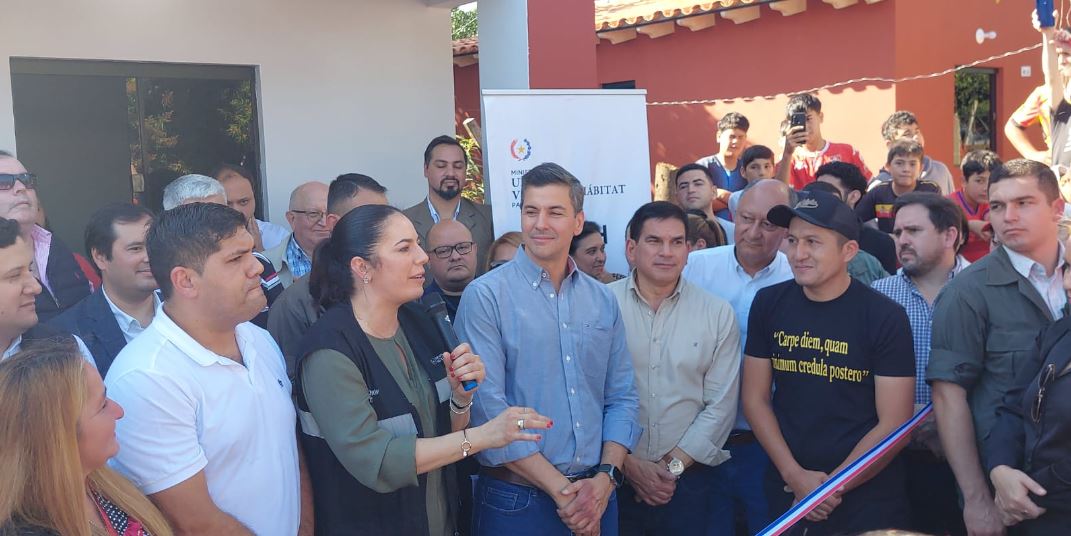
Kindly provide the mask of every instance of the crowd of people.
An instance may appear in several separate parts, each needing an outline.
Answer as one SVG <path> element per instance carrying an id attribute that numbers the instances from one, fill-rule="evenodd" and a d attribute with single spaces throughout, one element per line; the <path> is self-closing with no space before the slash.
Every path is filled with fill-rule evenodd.
<path id="1" fill-rule="evenodd" d="M 1071 108 L 1071 33 L 1043 29 L 1047 84 L 1032 97 L 1056 144 L 1047 152 L 1023 145 L 1028 113 L 1018 111 L 1008 126 L 1025 158 L 1005 161 L 984 149 L 964 155 L 958 175 L 926 154 L 917 118 L 907 110 L 893 113 L 879 129 L 889 151 L 881 169 L 868 169 L 853 146 L 824 139 L 822 102 L 810 93 L 789 98 L 778 151 L 748 140 L 749 119 L 727 112 L 716 126 L 717 153 L 676 170 L 674 199 L 636 206 L 624 237 L 613 237 L 584 216 L 584 183 L 557 163 L 538 164 L 521 178 L 520 231 L 495 235 L 489 206 L 461 197 L 469 156 L 451 135 L 432 139 L 423 156 L 427 198 L 406 210 L 392 207 L 382 184 L 359 172 L 302 184 L 290 196 L 285 227 L 256 219 L 255 175 L 235 164 L 179 178 L 166 187 L 160 214 L 132 204 L 103 206 L 87 222 L 82 256 L 43 226 L 35 176 L 11 153 L 0 153 L 0 431 L 1 535 L 317 534 L 484 535 L 755 535 L 931 403 L 934 416 L 806 514 L 791 534 L 832 535 L 891 529 L 927 534 L 1066 535 L 1071 520 L 1071 389 L 1066 378 L 1071 367 L 1071 252 L 1064 243 L 1067 126 Z M 625 251 L 628 273 L 607 271 L 606 247 Z"/>

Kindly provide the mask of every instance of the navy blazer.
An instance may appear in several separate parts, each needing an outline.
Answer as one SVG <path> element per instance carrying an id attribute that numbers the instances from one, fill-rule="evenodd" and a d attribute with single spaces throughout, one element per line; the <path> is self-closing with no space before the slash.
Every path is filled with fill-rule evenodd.
<path id="1" fill-rule="evenodd" d="M 985 442 L 986 465 L 987 473 L 1000 464 L 1022 470 L 1046 489 L 1048 493 L 1045 497 L 1030 496 L 1037 504 L 1050 510 L 1071 511 L 1071 407 L 1063 407 L 1068 396 L 1058 396 L 1056 391 L 1071 388 L 1065 381 L 1054 381 L 1069 373 L 1065 370 L 1071 362 L 1071 317 L 1066 316 L 1043 331 L 1038 338 L 1038 348 L 1018 364 L 1015 382 L 998 410 L 998 422 Z M 1037 398 L 1039 379 L 1051 365 L 1056 378 L 1047 384 L 1045 405 L 1039 423 L 1032 420 L 1032 410 Z"/>
<path id="2" fill-rule="evenodd" d="M 81 338 L 92 354 L 101 377 L 105 377 L 108 369 L 117 355 L 126 346 L 126 340 L 104 295 L 103 291 L 99 289 L 49 321 L 48 324 L 65 332 L 71 333 Z"/>

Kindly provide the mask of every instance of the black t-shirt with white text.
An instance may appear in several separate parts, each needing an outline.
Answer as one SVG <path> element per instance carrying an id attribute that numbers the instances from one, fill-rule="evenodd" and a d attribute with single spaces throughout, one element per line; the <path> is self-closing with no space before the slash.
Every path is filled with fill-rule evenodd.
<path id="1" fill-rule="evenodd" d="M 759 290 L 750 310 L 746 355 L 771 360 L 774 384 L 773 409 L 785 440 L 795 459 L 804 468 L 829 473 L 842 463 L 861 439 L 878 423 L 875 395 L 874 376 L 897 377 L 915 377 L 915 359 L 912 335 L 905 310 L 894 301 L 853 279 L 844 294 L 829 302 L 816 302 L 807 298 L 801 286 L 792 280 Z"/>

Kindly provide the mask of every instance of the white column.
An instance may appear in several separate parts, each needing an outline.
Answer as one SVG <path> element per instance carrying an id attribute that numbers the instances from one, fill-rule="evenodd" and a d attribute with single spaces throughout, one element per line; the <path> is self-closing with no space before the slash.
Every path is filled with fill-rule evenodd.
<path id="1" fill-rule="evenodd" d="M 528 4 L 528 0 L 481 0 L 478 5 L 479 57 L 480 85 L 481 89 L 529 89 Z"/>

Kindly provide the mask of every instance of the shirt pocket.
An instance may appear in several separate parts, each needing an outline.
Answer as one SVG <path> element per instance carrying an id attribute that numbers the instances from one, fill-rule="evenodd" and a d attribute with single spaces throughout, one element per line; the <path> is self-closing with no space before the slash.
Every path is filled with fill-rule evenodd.
<path id="1" fill-rule="evenodd" d="M 581 369 L 589 385 L 596 393 L 601 394 L 605 385 L 610 353 L 613 340 L 613 336 L 610 328 L 599 321 L 584 321 L 582 330 L 581 353 L 580 360 L 577 364 Z"/>
<path id="2" fill-rule="evenodd" d="M 392 434 L 393 437 L 415 436 L 419 434 L 412 414 L 406 413 L 393 417 L 381 419 L 377 422 L 378 427 Z"/>
<path id="3" fill-rule="evenodd" d="M 1012 386 L 1016 372 L 1019 366 L 1036 347 L 1037 331 L 1016 331 L 994 330 L 987 339 L 985 347 L 986 355 L 985 373 L 990 376 L 991 382 L 1005 390 Z"/>

